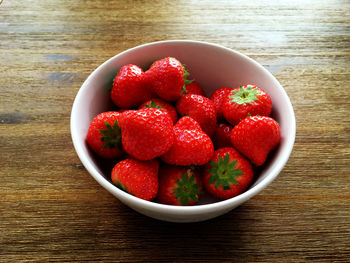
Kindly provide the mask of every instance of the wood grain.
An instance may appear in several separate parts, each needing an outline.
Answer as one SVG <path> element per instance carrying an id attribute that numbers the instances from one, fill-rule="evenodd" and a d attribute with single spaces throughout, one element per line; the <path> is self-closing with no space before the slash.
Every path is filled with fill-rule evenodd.
<path id="1" fill-rule="evenodd" d="M 262 1 L 179 1 L 101 1 L 49 1 L 26 1 L 4 0 L 0 6 L 0 256 L 0 262 L 264 262 L 350 262 L 350 102 L 350 2 L 346 0 Z M 174 224 L 154 220 L 138 214 L 122 204 L 99 186 L 83 167 L 74 151 L 69 132 L 70 111 L 75 96 L 84 79 L 100 64 L 112 56 L 124 50 L 143 43 L 169 39 L 192 39 L 217 43 L 242 52 L 255 59 L 273 73 L 285 88 L 294 106 L 297 122 L 297 137 L 292 155 L 280 176 L 262 193 L 228 214 L 210 221 L 193 224 Z"/>

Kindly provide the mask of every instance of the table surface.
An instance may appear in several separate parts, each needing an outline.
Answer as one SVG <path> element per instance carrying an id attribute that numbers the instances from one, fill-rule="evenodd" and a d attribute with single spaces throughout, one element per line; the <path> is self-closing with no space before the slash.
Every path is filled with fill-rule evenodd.
<path id="1" fill-rule="evenodd" d="M 34 1 L 4 0 L 0 7 L 0 262 L 86 262 L 187 262 L 350 262 L 350 101 L 350 4 L 349 0 L 257 1 L 180 1 L 84 1 L 52 0 Z M 297 131 L 294 149 L 287 164 L 277 179 L 260 194 L 226 215 L 200 223 L 178 224 L 159 221 L 141 215 L 125 206 L 100 186 L 87 172 L 76 155 L 71 140 L 69 126 L 71 107 L 75 96 L 85 78 L 102 62 L 124 50 L 143 43 L 171 39 L 189 39 L 212 42 L 237 50 L 255 59 L 276 76 L 287 92 L 294 107 L 297 123 Z"/>

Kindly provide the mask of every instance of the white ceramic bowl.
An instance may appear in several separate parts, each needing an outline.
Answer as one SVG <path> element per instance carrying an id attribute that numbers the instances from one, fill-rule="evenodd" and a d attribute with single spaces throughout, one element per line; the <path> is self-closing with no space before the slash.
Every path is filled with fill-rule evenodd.
<path id="1" fill-rule="evenodd" d="M 256 195 L 274 180 L 287 162 L 294 144 L 296 128 L 294 112 L 292 105 L 285 91 L 272 74 L 259 64 L 250 58 L 234 50 L 218 45 L 204 42 L 180 40 L 164 41 L 141 45 L 123 52 L 111 58 L 97 68 L 84 82 L 75 99 L 71 114 L 71 133 L 74 146 L 79 157 L 84 166 L 97 182 L 126 205 L 143 214 L 161 220 L 176 222 L 193 222 L 207 220 L 226 213 Z M 175 57 L 184 64 L 191 75 L 191 79 L 195 79 L 203 88 L 209 97 L 214 90 L 224 86 L 235 87 L 245 84 L 254 84 L 266 90 L 272 98 L 273 106 L 272 115 L 281 126 L 281 141 L 277 149 L 269 157 L 269 161 L 264 165 L 253 184 L 249 189 L 240 195 L 224 201 L 215 202 L 205 197 L 201 204 L 189 207 L 170 206 L 147 201 L 137 198 L 115 187 L 110 180 L 110 174 L 102 168 L 86 145 L 85 138 L 90 122 L 98 114 L 111 108 L 108 91 L 113 79 L 121 67 L 127 64 L 135 64 L 145 69 L 154 61 L 169 56 Z"/>

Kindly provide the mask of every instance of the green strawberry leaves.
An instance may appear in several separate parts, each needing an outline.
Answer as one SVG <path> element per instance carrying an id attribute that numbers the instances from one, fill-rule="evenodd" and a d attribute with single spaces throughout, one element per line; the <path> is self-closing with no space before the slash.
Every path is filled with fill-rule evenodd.
<path id="1" fill-rule="evenodd" d="M 105 124 L 106 129 L 99 129 L 99 132 L 103 134 L 102 138 L 101 136 L 101 141 L 104 142 L 103 149 L 108 148 L 113 148 L 117 147 L 119 148 L 121 144 L 121 130 L 118 122 L 117 119 L 116 119 L 112 127 L 107 121 L 104 122 Z"/>
<path id="2" fill-rule="evenodd" d="M 158 105 L 152 100 L 150 103 L 145 105 L 146 108 L 160 108 L 158 109 L 162 108 L 161 105 Z"/>
<path id="3" fill-rule="evenodd" d="M 186 67 L 183 67 L 184 71 L 184 84 L 182 88 L 182 92 L 185 94 L 189 93 L 188 92 L 186 88 L 186 85 L 191 83 L 195 80 L 188 80 L 187 78 L 189 74 L 189 72 L 184 68 Z"/>
<path id="4" fill-rule="evenodd" d="M 181 179 L 177 180 L 176 185 L 177 183 L 177 187 L 174 189 L 173 194 L 174 192 L 176 198 L 179 199 L 182 205 L 188 205 L 189 202 L 193 200 L 197 202 L 198 200 L 198 196 L 200 193 L 200 185 L 195 182 L 195 176 L 191 173 L 190 169 L 186 172 L 185 172 Z"/>
<path id="5" fill-rule="evenodd" d="M 259 90 L 254 86 L 248 85 L 245 87 L 239 86 L 241 87 L 237 90 L 232 90 L 232 95 L 228 97 L 233 100 L 229 101 L 232 103 L 236 103 L 240 105 L 245 103 L 249 104 L 260 99 L 257 98 L 257 95 L 259 95 Z"/>
<path id="6" fill-rule="evenodd" d="M 115 186 L 122 190 L 123 191 L 127 193 L 129 193 L 125 187 L 118 181 L 114 181 L 116 182 L 113 182 Z"/>
<path id="7" fill-rule="evenodd" d="M 244 174 L 245 173 L 241 170 L 234 167 L 236 166 L 237 160 L 232 161 L 230 162 L 229 158 L 229 154 L 226 154 L 223 159 L 220 155 L 218 162 L 210 161 L 210 166 L 211 164 L 212 168 L 206 171 L 213 175 L 209 178 L 208 182 L 209 184 L 213 184 L 214 182 L 216 189 L 220 186 L 222 186 L 224 190 L 228 190 L 231 189 L 230 184 L 238 184 L 237 180 L 236 180 L 235 176 L 239 176 Z"/>

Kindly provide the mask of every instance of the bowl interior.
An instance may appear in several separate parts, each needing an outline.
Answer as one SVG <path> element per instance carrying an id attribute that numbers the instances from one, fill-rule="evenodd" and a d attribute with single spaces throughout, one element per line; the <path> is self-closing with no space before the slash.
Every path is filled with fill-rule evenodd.
<path id="1" fill-rule="evenodd" d="M 112 185 L 109 180 L 109 172 L 113 163 L 106 165 L 100 165 L 98 158 L 89 150 L 85 142 L 85 138 L 90 122 L 97 114 L 114 108 L 109 98 L 109 92 L 113 79 L 121 67 L 127 64 L 135 64 L 146 70 L 154 60 L 170 56 L 174 57 L 183 63 L 190 74 L 190 79 L 195 79 L 205 91 L 209 97 L 213 91 L 221 87 L 235 87 L 246 84 L 255 84 L 268 92 L 271 97 L 273 104 L 272 115 L 280 125 L 282 138 L 278 148 L 269 156 L 269 160 L 259 171 L 259 175 L 248 191 L 243 194 L 245 198 L 236 197 L 222 202 L 229 203 L 233 206 L 236 200 L 246 200 L 259 192 L 276 177 L 288 159 L 293 146 L 295 135 L 295 119 L 293 109 L 287 94 L 275 78 L 269 72 L 256 62 L 246 56 L 232 50 L 216 45 L 207 43 L 190 41 L 166 41 L 143 45 L 126 51 L 108 60 L 94 71 L 84 83 L 78 93 L 73 106 L 71 120 L 71 129 L 73 142 L 79 156 L 85 167 L 100 184 L 123 201 L 127 202 L 129 197 L 134 198 L 121 191 Z M 201 202 L 206 204 L 214 201 L 209 198 Z M 160 209 L 167 206 L 152 203 L 151 207 L 158 205 Z M 135 202 L 140 202 L 144 205 L 149 202 L 134 199 Z"/>

